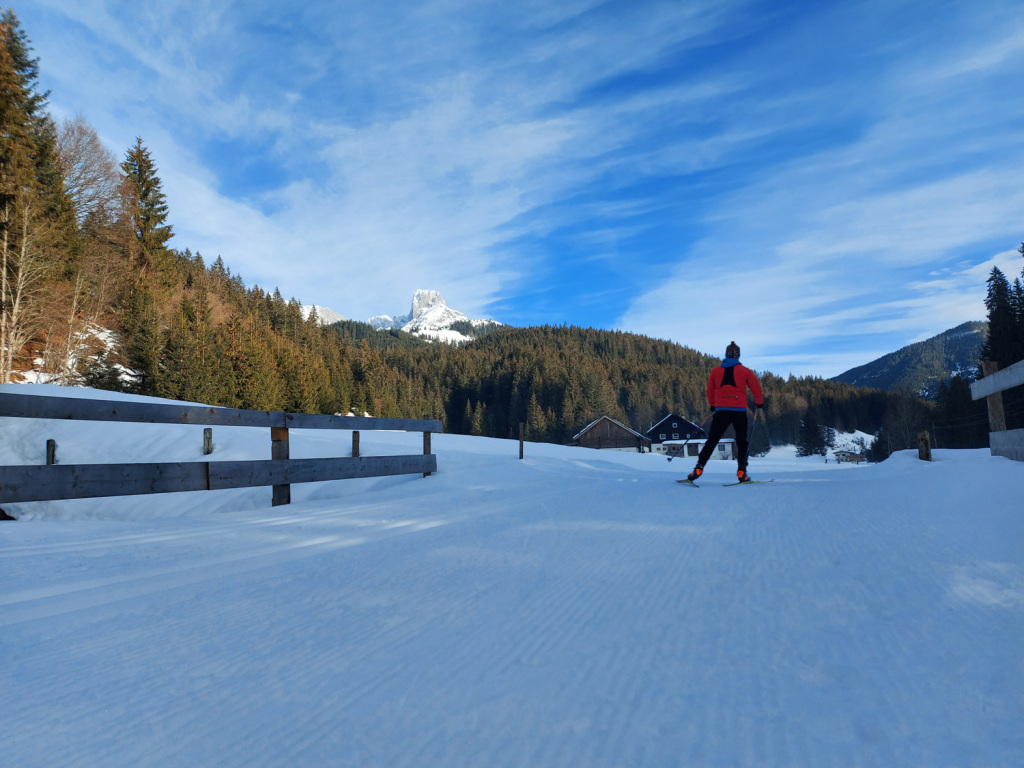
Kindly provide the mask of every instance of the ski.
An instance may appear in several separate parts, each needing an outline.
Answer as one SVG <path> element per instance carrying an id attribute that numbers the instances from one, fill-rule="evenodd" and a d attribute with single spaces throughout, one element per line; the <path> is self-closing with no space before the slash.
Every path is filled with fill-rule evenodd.
<path id="1" fill-rule="evenodd" d="M 750 480 L 743 482 L 736 482 L 723 484 L 723 487 L 728 487 L 741 485 L 760 484 L 765 484 L 774 482 L 774 479 L 767 480 Z"/>
<path id="2" fill-rule="evenodd" d="M 695 488 L 700 488 L 696 483 L 692 481 L 687 478 L 683 478 L 675 481 L 678 483 L 691 486 Z"/>

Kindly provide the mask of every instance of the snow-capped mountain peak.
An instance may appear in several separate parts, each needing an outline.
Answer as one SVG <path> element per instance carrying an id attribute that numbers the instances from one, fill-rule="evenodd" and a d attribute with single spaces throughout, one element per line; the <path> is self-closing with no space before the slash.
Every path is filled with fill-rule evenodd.
<path id="1" fill-rule="evenodd" d="M 452 326 L 465 322 L 476 328 L 482 329 L 488 326 L 497 326 L 501 324 L 491 320 L 470 320 L 465 314 L 449 307 L 439 292 L 435 290 L 420 289 L 415 291 L 408 314 L 396 317 L 385 315 L 374 316 L 366 322 L 378 329 L 399 329 L 429 339 L 435 339 L 453 343 L 468 341 L 470 337 L 456 330 Z"/>

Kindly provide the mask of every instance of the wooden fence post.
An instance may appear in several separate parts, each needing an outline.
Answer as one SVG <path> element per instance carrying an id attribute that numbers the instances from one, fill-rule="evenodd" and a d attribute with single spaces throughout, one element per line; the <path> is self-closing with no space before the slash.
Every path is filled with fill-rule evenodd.
<path id="1" fill-rule="evenodd" d="M 998 391 L 990 395 L 986 398 L 988 408 L 989 418 L 990 432 L 1000 432 L 1006 430 L 1006 424 L 1003 403 L 1002 392 Z M 998 371 L 998 363 L 990 361 L 982 361 L 983 374 L 987 377 Z"/>
<path id="2" fill-rule="evenodd" d="M 203 455 L 209 455 L 213 453 L 213 447 L 212 428 L 204 428 L 203 445 Z"/>
<path id="3" fill-rule="evenodd" d="M 519 424 L 519 458 L 521 461 L 524 457 L 524 425 L 521 421 Z"/>
<path id="4" fill-rule="evenodd" d="M 287 427 L 271 427 L 272 448 L 271 459 L 277 461 L 289 461 L 289 431 Z M 272 506 L 276 506 L 290 504 L 290 484 L 273 485 L 272 494 Z"/>
<path id="5" fill-rule="evenodd" d="M 919 442 L 919 459 L 925 461 L 932 461 L 931 450 L 931 443 L 929 431 L 921 431 L 918 436 Z"/>
<path id="6" fill-rule="evenodd" d="M 54 465 L 57 463 L 56 452 L 56 441 L 53 439 L 48 439 L 46 443 L 46 465 Z"/>
<path id="7" fill-rule="evenodd" d="M 352 436 L 352 457 L 359 457 L 360 453 L 360 431 L 353 431 Z"/>
<path id="8" fill-rule="evenodd" d="M 431 432 L 423 432 L 423 454 L 428 456 L 431 452 Z M 424 472 L 422 477 L 427 477 L 432 473 L 428 472 Z"/>

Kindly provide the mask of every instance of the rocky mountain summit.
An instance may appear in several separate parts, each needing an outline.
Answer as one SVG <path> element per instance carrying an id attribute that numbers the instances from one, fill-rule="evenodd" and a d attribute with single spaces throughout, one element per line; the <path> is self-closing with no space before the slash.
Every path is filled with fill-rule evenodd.
<path id="1" fill-rule="evenodd" d="M 470 319 L 463 313 L 448 307 L 439 291 L 420 289 L 414 293 L 409 313 L 401 316 L 377 315 L 367 321 L 370 325 L 379 330 L 398 329 L 424 338 L 452 343 L 467 341 L 500 326 L 497 321 L 482 319 Z"/>

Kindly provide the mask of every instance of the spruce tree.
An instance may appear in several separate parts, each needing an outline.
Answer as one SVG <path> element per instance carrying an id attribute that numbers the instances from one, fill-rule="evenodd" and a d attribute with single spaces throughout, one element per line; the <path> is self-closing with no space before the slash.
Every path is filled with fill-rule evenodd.
<path id="1" fill-rule="evenodd" d="M 135 145 L 129 149 L 121 166 L 126 179 L 126 209 L 127 223 L 133 234 L 137 250 L 136 255 L 138 262 L 143 269 L 152 266 L 160 266 L 166 253 L 166 244 L 173 235 L 172 228 L 167 222 L 169 210 L 157 170 L 148 149 L 144 146 L 141 138 L 137 138 Z"/>
<path id="2" fill-rule="evenodd" d="M 988 288 L 985 302 L 988 313 L 988 332 L 981 353 L 982 360 L 999 363 L 1000 369 L 1017 361 L 1013 359 L 1014 347 L 1018 344 L 1013 334 L 1017 329 L 1016 314 L 1012 301 L 1012 294 L 1010 285 L 1002 271 L 994 266 L 988 279 Z"/>

